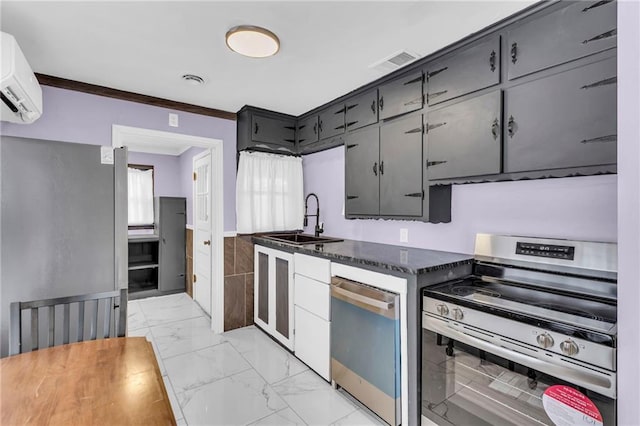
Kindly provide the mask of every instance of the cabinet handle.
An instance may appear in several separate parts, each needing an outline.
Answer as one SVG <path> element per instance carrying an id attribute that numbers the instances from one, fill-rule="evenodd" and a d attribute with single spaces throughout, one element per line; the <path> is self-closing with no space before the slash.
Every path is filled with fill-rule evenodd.
<path id="1" fill-rule="evenodd" d="M 413 193 L 405 194 L 403 195 L 406 197 L 419 197 L 423 199 L 424 199 L 424 191 L 420 192 Z"/>
<path id="2" fill-rule="evenodd" d="M 383 96 L 380 96 L 379 103 L 379 109 L 382 111 L 384 108 L 384 101 Z"/>
<path id="3" fill-rule="evenodd" d="M 591 42 L 601 40 L 607 38 L 613 37 L 617 35 L 617 31 L 616 29 L 612 29 L 612 30 L 606 32 L 595 36 L 589 39 L 583 41 L 582 44 L 587 44 Z"/>
<path id="4" fill-rule="evenodd" d="M 353 125 L 358 123 L 357 119 L 356 121 L 350 122 L 345 125 L 348 127 L 349 127 Z"/>
<path id="5" fill-rule="evenodd" d="M 490 55 L 489 62 L 491 71 L 494 72 L 496 69 L 496 52 L 492 50 L 491 54 Z"/>
<path id="6" fill-rule="evenodd" d="M 603 0 L 594 4 L 583 9 L 582 12 L 586 12 L 590 10 L 604 5 L 612 2 L 614 0 Z"/>
<path id="7" fill-rule="evenodd" d="M 511 46 L 511 60 L 514 65 L 517 61 L 517 53 L 518 55 L 517 48 L 517 44 L 515 41 Z"/>
<path id="8" fill-rule="evenodd" d="M 449 68 L 447 67 L 443 67 L 443 68 L 427 73 L 427 78 L 429 79 L 434 76 L 442 72 L 447 70 Z"/>
<path id="9" fill-rule="evenodd" d="M 323 122 L 321 119 L 318 126 L 319 132 L 322 132 L 322 126 Z"/>
<path id="10" fill-rule="evenodd" d="M 209 246 L 211 245 L 211 241 L 209 240 L 207 240 L 203 242 L 205 246 L 206 245 L 210 245 Z"/>
<path id="11" fill-rule="evenodd" d="M 350 110 L 358 106 L 360 104 L 355 104 L 347 106 L 346 107 L 346 111 Z"/>
<path id="12" fill-rule="evenodd" d="M 580 142 L 584 144 L 591 143 L 599 143 L 612 142 L 616 142 L 617 140 L 617 136 L 618 135 L 614 134 L 612 135 L 608 135 L 589 139 L 585 139 L 581 141 Z"/>
<path id="13" fill-rule="evenodd" d="M 313 130 L 314 134 L 317 134 L 317 132 L 318 128 L 317 130 L 318 124 L 316 123 L 314 123 Z"/>
<path id="14" fill-rule="evenodd" d="M 447 163 L 447 161 L 445 160 L 443 161 L 428 161 L 426 162 L 426 166 L 427 168 L 438 165 Z"/>
<path id="15" fill-rule="evenodd" d="M 492 122 L 491 131 L 492 135 L 495 141 L 496 140 L 497 140 L 499 134 L 499 130 L 500 128 L 498 119 L 497 118 Z"/>
<path id="16" fill-rule="evenodd" d="M 509 137 L 513 137 L 515 133 L 516 129 L 516 123 L 513 116 L 510 116 L 508 122 L 507 130 L 508 132 Z"/>
<path id="17" fill-rule="evenodd" d="M 373 100 L 371 106 L 372 113 L 375 114 L 376 112 L 375 104 L 375 100 Z"/>
<path id="18" fill-rule="evenodd" d="M 259 129 L 258 123 L 256 123 L 258 122 L 254 123 L 254 134 L 257 134 Z"/>
<path id="19" fill-rule="evenodd" d="M 617 77 L 613 77 L 605 79 L 589 84 L 580 87 L 580 89 L 588 89 L 617 83 Z"/>
<path id="20" fill-rule="evenodd" d="M 347 200 L 355 199 L 359 198 L 359 196 L 349 195 L 347 195 Z"/>
<path id="21" fill-rule="evenodd" d="M 384 168 L 383 170 L 384 164 L 384 163 L 382 160 L 380 163 L 380 175 L 383 175 L 384 173 Z"/>
<path id="22" fill-rule="evenodd" d="M 378 176 L 378 166 L 377 162 L 374 162 L 373 168 L 373 172 L 375 176 Z"/>
<path id="23" fill-rule="evenodd" d="M 343 125 L 338 126 L 333 129 L 337 130 L 340 130 L 345 128 L 345 127 L 344 123 Z"/>

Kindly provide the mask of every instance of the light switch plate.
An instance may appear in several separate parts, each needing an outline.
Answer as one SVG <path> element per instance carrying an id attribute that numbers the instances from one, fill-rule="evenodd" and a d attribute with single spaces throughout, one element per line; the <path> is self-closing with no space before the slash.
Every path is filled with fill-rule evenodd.
<path id="1" fill-rule="evenodd" d="M 400 242 L 407 243 L 408 243 L 408 229 L 406 228 L 401 228 L 400 231 Z"/>
<path id="2" fill-rule="evenodd" d="M 114 164 L 114 152 L 112 147 L 106 146 L 101 146 L 101 164 Z"/>
<path id="3" fill-rule="evenodd" d="M 179 125 L 179 119 L 178 114 L 172 113 L 170 113 L 169 116 L 169 126 L 172 127 L 178 127 Z"/>

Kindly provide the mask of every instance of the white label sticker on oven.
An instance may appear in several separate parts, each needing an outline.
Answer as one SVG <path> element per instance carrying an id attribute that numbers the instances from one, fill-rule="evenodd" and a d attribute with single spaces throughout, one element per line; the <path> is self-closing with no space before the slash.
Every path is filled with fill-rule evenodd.
<path id="1" fill-rule="evenodd" d="M 555 385 L 548 388 L 544 393 L 542 398 L 544 410 L 556 426 L 582 426 L 586 425 L 595 426 L 603 426 L 603 419 L 596 405 L 586 396 L 577 390 L 571 387 L 562 385 Z"/>

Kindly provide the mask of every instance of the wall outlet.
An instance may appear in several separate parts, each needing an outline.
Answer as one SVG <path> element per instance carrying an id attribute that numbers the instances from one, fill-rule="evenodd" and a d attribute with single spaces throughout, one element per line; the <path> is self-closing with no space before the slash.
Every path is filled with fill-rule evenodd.
<path id="1" fill-rule="evenodd" d="M 179 119 L 178 114 L 172 113 L 170 113 L 169 116 L 169 126 L 172 127 L 178 127 L 179 125 Z"/>
<path id="2" fill-rule="evenodd" d="M 408 243 L 408 229 L 406 228 L 401 228 L 400 231 L 400 242 L 407 243 Z"/>

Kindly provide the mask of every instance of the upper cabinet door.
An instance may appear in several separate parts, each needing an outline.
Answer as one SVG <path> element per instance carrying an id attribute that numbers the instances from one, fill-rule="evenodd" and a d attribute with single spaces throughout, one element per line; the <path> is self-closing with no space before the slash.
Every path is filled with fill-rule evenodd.
<path id="1" fill-rule="evenodd" d="M 496 91 L 434 111 L 432 109 L 427 116 L 427 129 L 428 150 L 426 166 L 429 180 L 443 179 L 494 174 L 500 173 L 501 165 L 501 91 Z"/>
<path id="2" fill-rule="evenodd" d="M 293 121 L 284 120 L 265 117 L 254 114 L 252 115 L 251 136 L 253 141 L 289 146 L 293 146 L 295 143 L 295 125 Z"/>
<path id="3" fill-rule="evenodd" d="M 345 118 L 347 130 L 353 130 L 378 122 L 377 89 L 372 90 L 349 100 L 346 104 L 346 116 Z"/>
<path id="4" fill-rule="evenodd" d="M 377 126 L 348 134 L 345 143 L 345 211 L 347 215 L 379 215 L 379 130 Z"/>
<path id="5" fill-rule="evenodd" d="M 422 115 L 413 116 L 389 123 L 380 127 L 380 163 L 379 167 L 380 181 L 380 214 L 391 216 L 422 216 L 423 198 L 422 154 L 423 142 Z"/>
<path id="6" fill-rule="evenodd" d="M 331 106 L 319 114 L 319 139 L 323 139 L 335 136 L 345 132 L 345 109 L 344 104 L 337 105 Z"/>
<path id="7" fill-rule="evenodd" d="M 616 46 L 617 22 L 617 13 L 616 2 L 609 0 L 587 2 L 581 1 L 573 3 L 569 6 L 546 15 L 519 26 L 508 32 L 507 38 L 508 72 L 508 79 L 512 79 L 596 53 Z"/>
<path id="8" fill-rule="evenodd" d="M 299 146 L 304 146 L 318 141 L 319 139 L 318 116 L 315 115 L 299 121 L 296 132 L 296 138 Z"/>
<path id="9" fill-rule="evenodd" d="M 379 87 L 378 99 L 379 113 L 379 117 L 381 120 L 423 108 L 423 78 L 422 71 L 412 73 L 402 76 L 391 82 Z"/>
<path id="10" fill-rule="evenodd" d="M 516 172 L 611 164 L 615 164 L 617 160 L 617 96 L 616 57 L 557 74 L 508 89 L 505 93 L 505 121 L 504 126 L 505 172 Z"/>
<path id="11" fill-rule="evenodd" d="M 427 99 L 429 106 L 500 83 L 500 37 L 496 37 L 481 44 L 468 48 L 429 65 L 427 72 Z"/>

